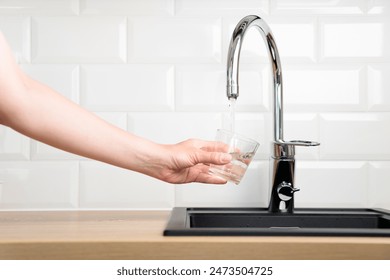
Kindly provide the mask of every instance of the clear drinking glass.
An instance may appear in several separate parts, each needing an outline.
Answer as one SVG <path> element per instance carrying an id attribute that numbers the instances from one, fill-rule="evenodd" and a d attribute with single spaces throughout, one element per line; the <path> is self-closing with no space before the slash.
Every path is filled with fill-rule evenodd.
<path id="1" fill-rule="evenodd" d="M 225 165 L 210 165 L 209 172 L 228 181 L 232 182 L 238 185 L 239 184 L 256 152 L 260 144 L 253 140 L 233 132 L 226 130 L 218 128 L 215 141 L 222 142 L 228 145 L 228 151 L 232 156 L 232 161 Z"/>

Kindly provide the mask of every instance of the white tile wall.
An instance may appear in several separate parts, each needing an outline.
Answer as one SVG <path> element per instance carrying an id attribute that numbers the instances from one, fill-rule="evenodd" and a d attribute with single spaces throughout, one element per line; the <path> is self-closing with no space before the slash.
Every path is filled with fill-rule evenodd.
<path id="1" fill-rule="evenodd" d="M 390 0 L 245 0 L 241 1 L 225 0 L 112 0 L 1 0 L 0 5 L 0 30 L 5 34 L 20 65 L 30 75 L 117 126 L 160 143 L 175 143 L 191 137 L 213 139 L 216 128 L 227 126 L 226 120 L 228 105 L 225 95 L 226 56 L 231 34 L 237 22 L 247 14 L 259 14 L 271 25 L 281 55 L 283 67 L 285 115 L 285 139 L 320 140 L 321 147 L 297 149 L 297 185 L 302 189 L 296 196 L 298 207 L 377 207 L 390 208 L 389 170 L 390 166 L 390 41 Z M 259 141 L 262 145 L 241 184 L 220 186 L 197 184 L 173 186 L 139 174 L 69 154 L 30 139 L 6 127 L 0 127 L 0 209 L 157 209 L 178 206 L 267 206 L 268 196 L 270 142 L 272 138 L 272 105 L 270 68 L 264 42 L 254 28 L 247 35 L 243 45 L 240 70 L 240 96 L 237 102 L 236 127 L 237 131 Z"/>
<path id="2" fill-rule="evenodd" d="M 349 162 L 347 161 L 317 161 L 313 162 L 309 161 L 300 161 L 296 167 L 296 186 L 300 188 L 300 192 L 296 197 L 296 207 L 365 207 L 368 203 L 368 167 L 367 163 L 358 161 Z"/>
<path id="3" fill-rule="evenodd" d="M 243 0 L 239 1 L 231 0 L 208 0 L 207 3 L 199 3 L 199 1 L 176 0 L 176 13 L 179 15 L 217 15 L 237 15 L 244 16 L 251 13 L 255 12 L 263 14 L 268 12 L 268 7 L 269 5 L 267 0 Z"/>
<path id="4" fill-rule="evenodd" d="M 377 16 L 375 17 L 325 18 L 321 19 L 322 42 L 321 55 L 324 61 L 331 61 L 335 60 L 348 61 L 370 61 L 381 62 L 390 60 L 390 40 L 388 34 L 390 34 L 390 18 Z"/>
<path id="5" fill-rule="evenodd" d="M 174 90 L 173 85 L 174 73 L 173 66 L 169 65 L 133 64 L 129 65 L 102 65 L 83 65 L 81 68 L 81 104 L 89 109 L 97 111 L 172 111 L 174 104 Z"/>
<path id="6" fill-rule="evenodd" d="M 389 162 L 380 161 L 382 162 L 370 162 L 369 167 L 369 176 L 370 180 L 369 184 L 370 188 L 369 193 L 369 202 L 370 200 L 369 206 L 372 207 L 390 209 L 390 188 L 387 183 L 390 179 L 390 166 Z"/>
<path id="7" fill-rule="evenodd" d="M 105 0 L 80 0 L 80 14 L 87 14 L 102 15 L 111 14 L 130 15 L 134 16 L 143 15 L 150 15 L 154 16 L 159 15 L 174 15 L 174 0 L 134 0 L 130 1 L 126 0 L 113 0 L 109 1 Z"/>
<path id="8" fill-rule="evenodd" d="M 80 208 L 124 208 L 128 209 L 135 208 L 171 208 L 174 204 L 174 187 L 165 183 L 152 178 L 148 178 L 143 175 L 107 165 L 102 163 L 92 162 L 82 162 L 80 165 Z"/>
<path id="9" fill-rule="evenodd" d="M 346 160 L 344 159 L 373 160 L 388 160 L 390 156 L 390 147 L 388 144 L 390 140 L 390 135 L 389 131 L 390 125 L 390 114 L 388 113 L 348 113 L 322 114 L 320 121 L 320 140 L 322 143 L 320 150 L 321 158 Z"/>
<path id="10" fill-rule="evenodd" d="M 302 16 L 298 18 L 290 19 L 284 16 L 280 17 L 275 17 L 275 19 L 270 19 L 269 22 L 278 45 L 278 49 L 282 60 L 288 62 L 292 61 L 305 62 L 311 62 L 316 60 L 316 37 L 317 23 L 315 17 L 308 17 Z"/>
<path id="11" fill-rule="evenodd" d="M 8 127 L 0 126 L 0 160 L 28 160 L 30 156 L 30 142 L 29 138 L 25 137 L 25 136 L 18 133 Z"/>
<path id="12" fill-rule="evenodd" d="M 129 42 L 129 60 L 137 62 L 163 62 L 167 63 L 178 62 L 196 63 L 203 62 L 219 62 L 221 59 L 221 22 L 219 18 L 197 18 L 189 17 L 167 18 L 146 18 L 134 17 L 129 20 L 128 40 Z M 153 37 L 153 43 L 150 42 Z"/>
<path id="13" fill-rule="evenodd" d="M 368 14 L 376 15 L 378 14 L 385 15 L 389 15 L 390 13 L 390 5 L 389 1 L 383 0 L 372 0 L 368 2 Z"/>
<path id="14" fill-rule="evenodd" d="M 27 209 L 74 209 L 78 207 L 78 198 L 79 188 L 78 184 L 79 178 L 79 168 L 77 162 L 64 162 L 42 161 L 38 162 L 22 161 L 2 161 L 0 164 L 0 181 L 2 181 L 2 185 L 0 197 L 1 201 L 0 206 L 1 209 L 16 209 L 20 210 Z"/>
<path id="15" fill-rule="evenodd" d="M 363 64 L 349 64 L 329 64 L 303 65 L 297 64 L 284 66 L 284 81 L 285 91 L 284 101 L 286 105 L 286 110 L 299 112 L 306 111 L 360 111 L 366 109 L 366 70 Z"/>
<path id="16" fill-rule="evenodd" d="M 0 15 L 0 29 L 6 38 L 13 51 L 18 62 L 26 62 L 30 61 L 31 46 L 30 26 L 30 19 L 26 16 L 18 16 Z"/>
<path id="17" fill-rule="evenodd" d="M 32 18 L 32 60 L 37 63 L 97 63 L 101 62 L 106 63 L 118 63 L 126 61 L 126 18 L 121 16 L 81 17 L 45 16 L 37 16 Z"/>
<path id="18" fill-rule="evenodd" d="M 49 0 L 35 0 L 31 1 L 25 0 L 1 0 L 0 13 L 4 14 L 17 15 L 23 14 L 24 15 L 73 15 L 78 13 L 79 9 L 79 0 L 55 0 L 57 1 Z"/>
<path id="19" fill-rule="evenodd" d="M 363 14 L 364 11 L 368 1 L 362 0 L 335 0 L 331 1 L 323 0 L 318 1 L 302 0 L 296 0 L 292 1 L 288 0 L 275 0 L 271 2 L 271 11 L 275 13 L 282 14 L 290 15 L 303 14 Z M 370 4 L 374 7 L 376 6 L 374 3 Z"/>
<path id="20" fill-rule="evenodd" d="M 201 113 L 203 114 L 189 112 L 161 113 L 151 113 L 130 113 L 128 117 L 128 130 L 136 134 L 154 141 L 162 143 L 177 143 L 189 138 L 194 138 L 213 139 L 215 135 L 215 128 L 221 126 L 221 117 L 219 113 Z"/>
<path id="21" fill-rule="evenodd" d="M 387 78 L 390 72 L 390 63 L 382 63 L 380 64 L 370 64 L 368 67 L 368 84 L 367 89 L 368 93 L 368 98 L 369 105 L 371 110 L 376 111 L 389 111 L 390 107 L 390 94 L 389 96 L 390 88 L 390 79 Z"/>

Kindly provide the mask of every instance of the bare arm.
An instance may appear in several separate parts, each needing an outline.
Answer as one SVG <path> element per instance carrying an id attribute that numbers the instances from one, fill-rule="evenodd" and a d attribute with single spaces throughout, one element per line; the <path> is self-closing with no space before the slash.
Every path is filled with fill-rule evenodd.
<path id="1" fill-rule="evenodd" d="M 34 139 L 69 152 L 131 170 L 136 171 L 172 183 L 202 182 L 209 183 L 225 183 L 225 181 L 208 174 L 207 163 L 226 164 L 230 159 L 229 155 L 221 152 L 224 148 L 217 143 L 199 140 L 189 140 L 173 145 L 162 145 L 134 135 L 112 125 L 60 95 L 52 89 L 32 79 L 23 73 L 13 59 L 11 52 L 2 34 L 0 32 L 0 123 Z"/>

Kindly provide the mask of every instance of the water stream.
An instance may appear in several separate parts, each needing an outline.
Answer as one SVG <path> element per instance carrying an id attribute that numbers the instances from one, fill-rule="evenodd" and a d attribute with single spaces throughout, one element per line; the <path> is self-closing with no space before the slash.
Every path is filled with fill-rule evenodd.
<path id="1" fill-rule="evenodd" d="M 235 131 L 235 121 L 236 99 L 234 98 L 230 98 L 229 101 L 229 118 L 228 129 L 232 132 L 234 133 Z"/>

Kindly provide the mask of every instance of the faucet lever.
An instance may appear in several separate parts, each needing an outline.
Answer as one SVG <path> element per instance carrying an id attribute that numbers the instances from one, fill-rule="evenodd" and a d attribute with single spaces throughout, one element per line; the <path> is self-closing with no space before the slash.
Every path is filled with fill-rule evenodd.
<path id="1" fill-rule="evenodd" d="M 293 159 L 295 155 L 295 146 L 302 146 L 307 147 L 316 146 L 320 145 L 320 143 L 312 141 L 295 140 L 287 141 L 280 140 L 278 141 L 274 141 L 273 144 L 273 158 L 277 159 L 280 158 L 289 158 Z"/>
<path id="2" fill-rule="evenodd" d="M 289 145 L 300 146 L 304 146 L 308 147 L 313 146 L 319 146 L 320 144 L 319 142 L 303 140 L 292 140 L 288 141 L 283 141 L 282 143 Z"/>

